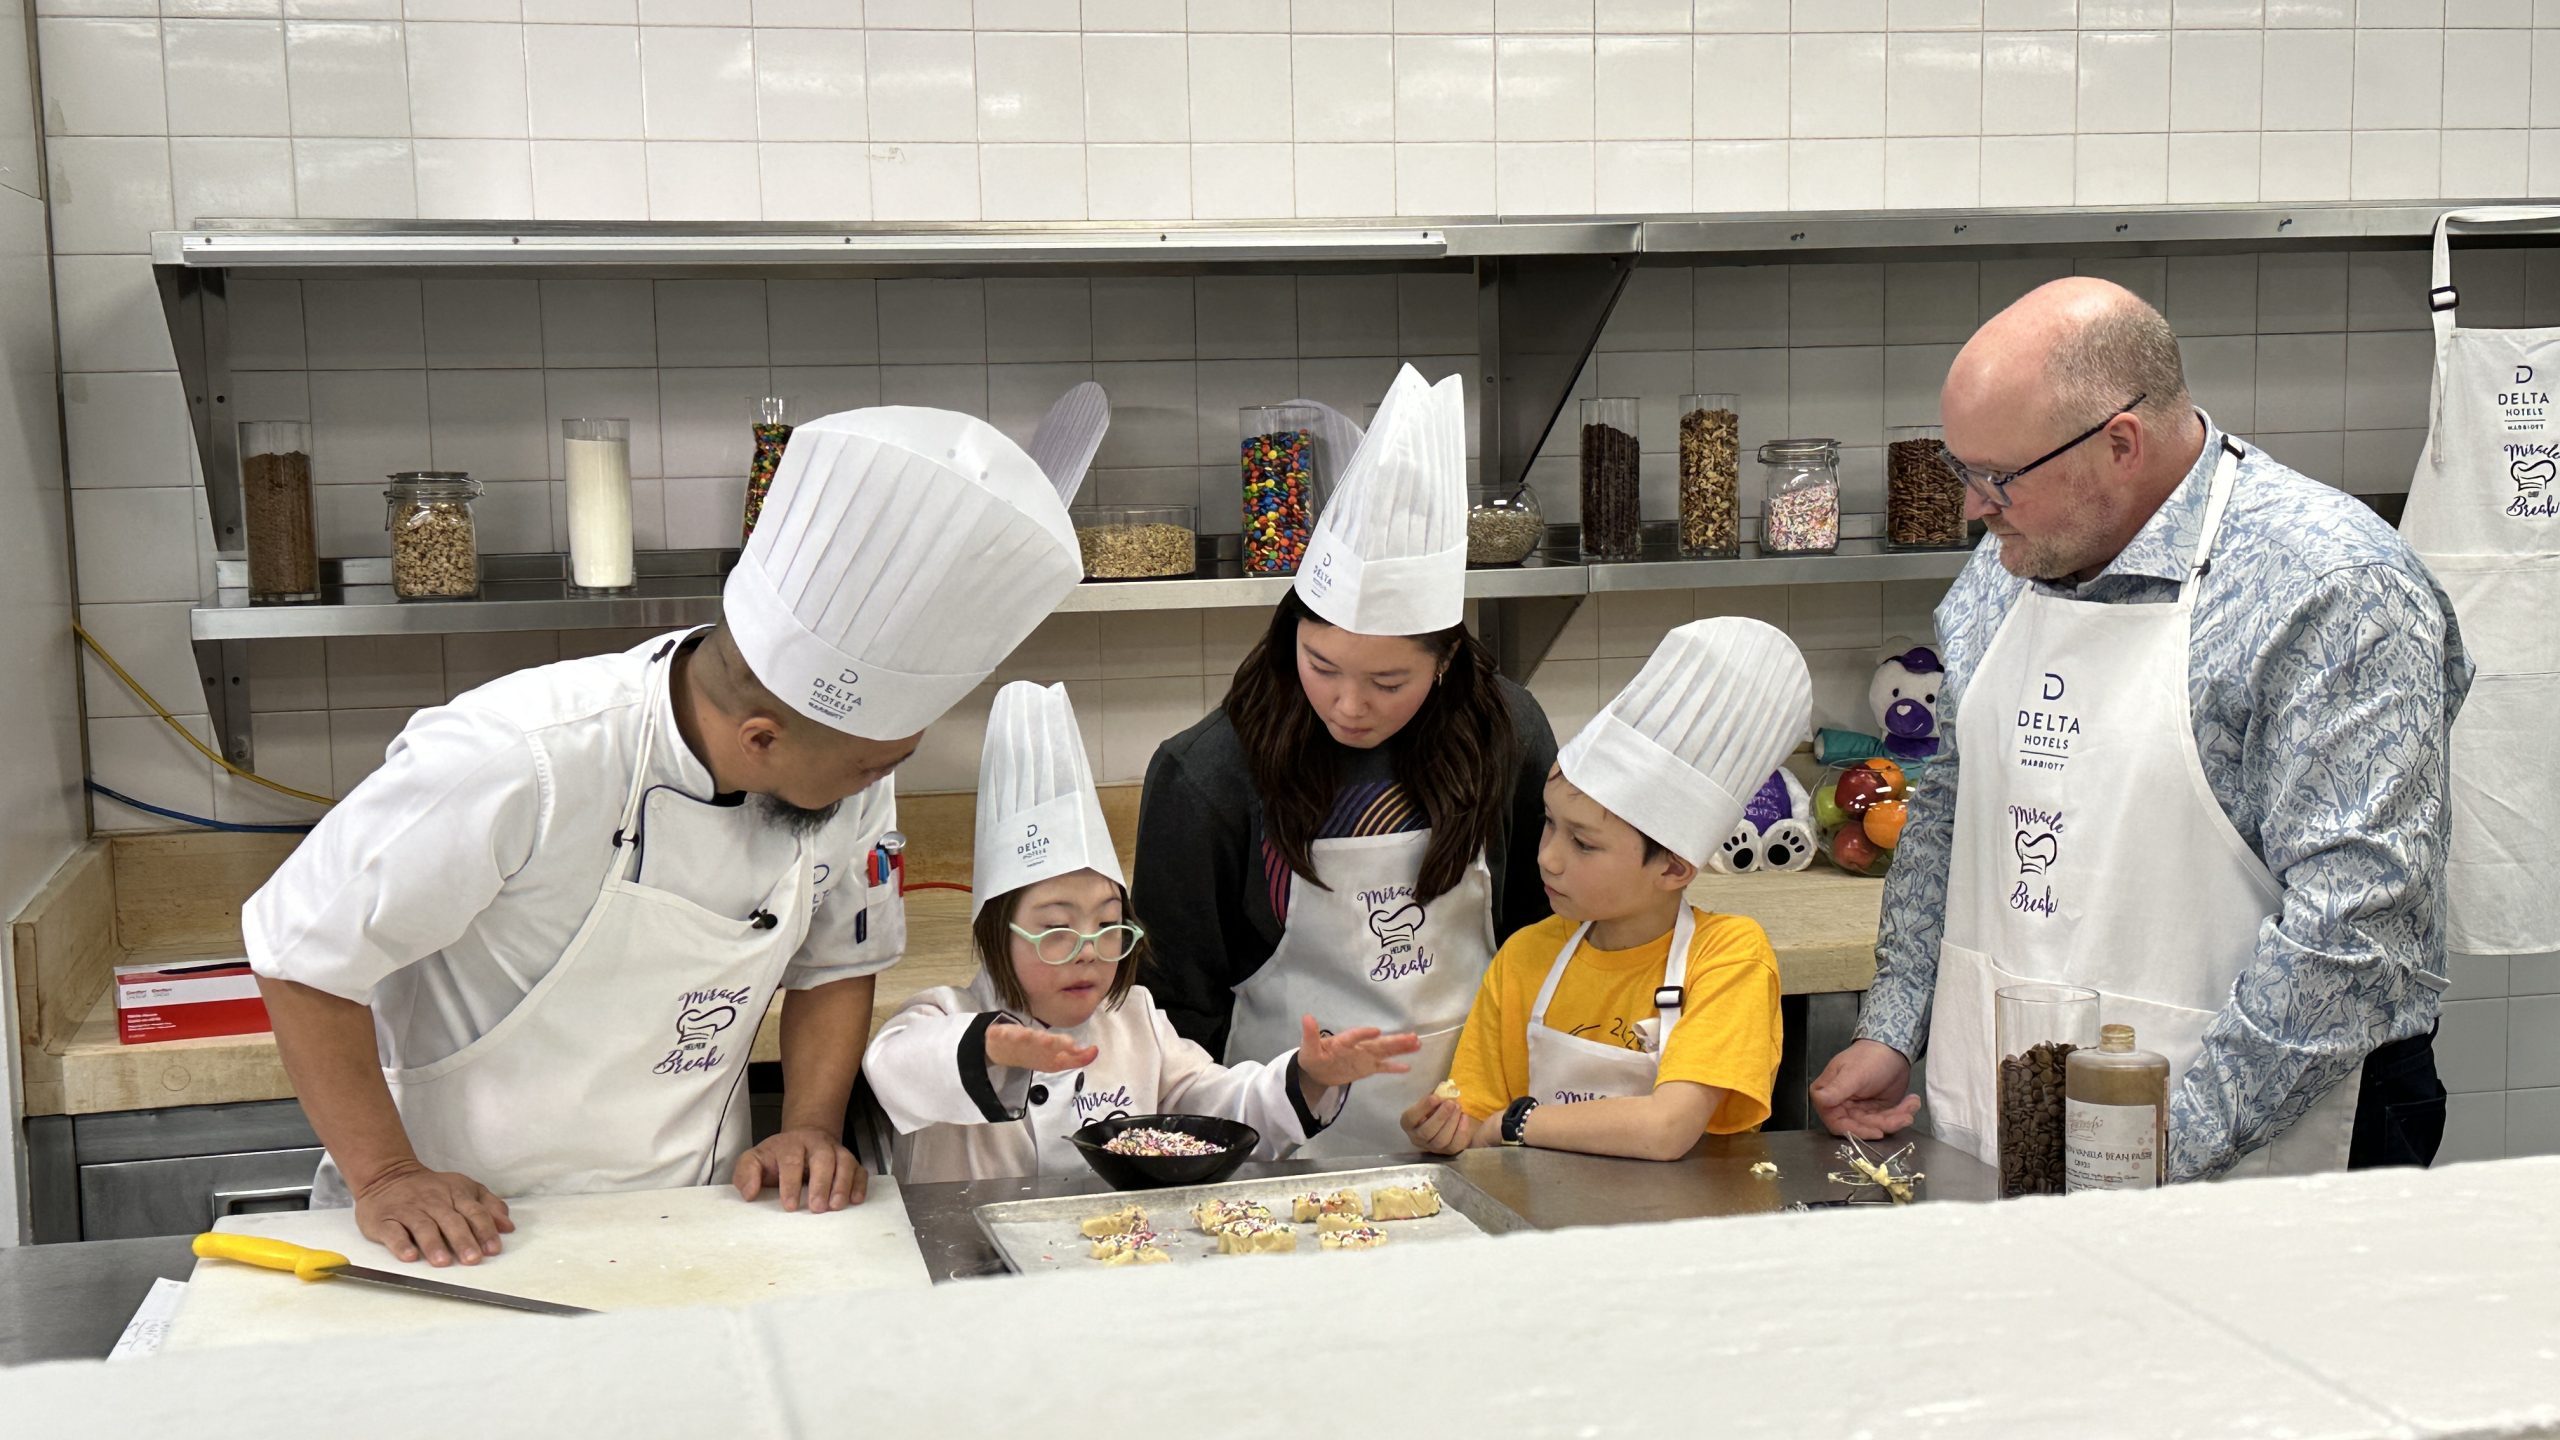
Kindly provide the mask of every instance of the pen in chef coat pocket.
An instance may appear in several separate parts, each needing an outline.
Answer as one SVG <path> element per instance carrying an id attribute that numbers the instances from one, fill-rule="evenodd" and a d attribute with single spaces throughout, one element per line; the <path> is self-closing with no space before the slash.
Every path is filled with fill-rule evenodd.
<path id="1" fill-rule="evenodd" d="M 228 1233 L 206 1233 L 196 1236 L 191 1249 L 198 1258 L 223 1259 L 289 1273 L 306 1282 L 334 1279 L 352 1280 L 422 1294 L 547 1315 L 576 1315 L 599 1313 L 585 1308 L 484 1290 L 351 1264 L 345 1255 L 265 1237 Z"/>

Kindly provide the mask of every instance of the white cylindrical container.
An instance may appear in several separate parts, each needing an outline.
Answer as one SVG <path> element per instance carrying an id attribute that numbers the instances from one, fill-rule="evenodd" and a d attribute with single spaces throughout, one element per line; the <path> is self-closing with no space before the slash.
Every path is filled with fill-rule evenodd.
<path id="1" fill-rule="evenodd" d="M 617 419 L 567 419 L 562 422 L 566 466 L 571 584 L 580 590 L 614 590 L 631 588 L 636 579 L 629 456 L 629 420 Z"/>

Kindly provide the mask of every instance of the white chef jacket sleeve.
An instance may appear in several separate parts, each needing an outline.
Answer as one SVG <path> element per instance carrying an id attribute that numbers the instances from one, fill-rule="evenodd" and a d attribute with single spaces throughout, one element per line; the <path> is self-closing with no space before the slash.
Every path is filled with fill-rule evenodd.
<path id="1" fill-rule="evenodd" d="M 393 741 L 382 766 L 337 802 L 243 909 L 244 945 L 255 974 L 290 981 L 366 1004 L 381 980 L 455 941 L 530 856 L 548 800 L 533 746 L 519 727 L 485 708 L 446 706 L 420 711 Z"/>
<path id="2" fill-rule="evenodd" d="M 1144 1008 L 1160 1057 L 1159 1097 L 1165 1112 L 1216 1115 L 1250 1124 L 1262 1137 L 1254 1158 L 1277 1159 L 1326 1127 L 1340 1113 L 1349 1096 L 1347 1086 L 1326 1090 L 1315 1107 L 1305 1103 L 1296 1049 L 1267 1062 L 1217 1063 L 1202 1046 L 1180 1035 L 1142 987 L 1133 987 L 1125 1003 Z"/>
<path id="3" fill-rule="evenodd" d="M 847 813 L 825 828 L 819 848 L 823 877 L 817 883 L 816 907 L 808 935 L 784 973 L 783 989 L 804 990 L 840 980 L 876 974 L 898 963 L 907 941 L 904 910 L 894 873 L 877 885 L 869 883 L 874 846 L 897 825 L 893 778 L 886 778 L 847 803 Z"/>
<path id="4" fill-rule="evenodd" d="M 967 993 L 945 987 L 919 993 L 889 1019 L 867 1049 L 862 1068 L 889 1119 L 903 1135 L 937 1124 L 976 1124 L 1013 1120 L 1025 1113 L 1031 1072 L 991 1065 L 986 1057 L 985 1032 L 994 1023 L 1012 1023 L 1014 1018 L 1000 1011 L 977 1011 Z"/>

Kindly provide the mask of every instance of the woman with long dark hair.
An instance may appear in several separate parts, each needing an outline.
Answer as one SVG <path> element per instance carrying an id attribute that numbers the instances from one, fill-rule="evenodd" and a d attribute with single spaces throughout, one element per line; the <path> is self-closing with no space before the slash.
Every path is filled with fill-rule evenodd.
<path id="1" fill-rule="evenodd" d="M 1266 1060 L 1300 1043 L 1302 1016 L 1422 1036 L 1410 1073 L 1366 1081 L 1307 1153 L 1364 1154 L 1407 1149 L 1398 1114 L 1443 1078 L 1476 989 L 1501 937 L 1549 915 L 1535 861 L 1544 779 L 1557 749 L 1544 714 L 1524 689 L 1504 677 L 1464 624 L 1464 406 L 1455 377 L 1430 387 L 1408 367 L 1396 380 L 1313 535 L 1296 579 L 1217 710 L 1158 749 L 1149 769 L 1140 820 L 1133 901 L 1149 918 L 1158 961 L 1147 980 L 1177 1030 L 1229 1061 Z"/>

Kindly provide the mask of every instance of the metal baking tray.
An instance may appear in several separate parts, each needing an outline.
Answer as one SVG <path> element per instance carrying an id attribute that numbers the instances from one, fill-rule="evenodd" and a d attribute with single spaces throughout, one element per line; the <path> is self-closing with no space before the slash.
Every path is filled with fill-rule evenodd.
<path id="1" fill-rule="evenodd" d="M 1135 1202 L 1146 1210 L 1174 1263 L 1258 1261 L 1365 1253 L 1323 1251 L 1313 1223 L 1296 1226 L 1300 1248 L 1285 1255 L 1225 1256 L 1192 1222 L 1188 1211 L 1206 1199 L 1260 1200 L 1285 1222 L 1295 1195 L 1352 1188 L 1366 1196 L 1379 1186 L 1432 1182 L 1442 1194 L 1442 1212 L 1426 1219 L 1382 1222 L 1390 1238 L 1385 1250 L 1411 1244 L 1526 1231 L 1534 1227 L 1444 1164 L 1410 1164 L 1333 1172 L 1318 1172 L 1197 1186 L 1093 1194 L 982 1205 L 974 1211 L 981 1230 L 1012 1271 L 1029 1274 L 1111 1269 L 1089 1257 L 1090 1241 L 1079 1233 L 1083 1220 Z"/>

